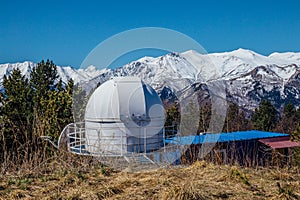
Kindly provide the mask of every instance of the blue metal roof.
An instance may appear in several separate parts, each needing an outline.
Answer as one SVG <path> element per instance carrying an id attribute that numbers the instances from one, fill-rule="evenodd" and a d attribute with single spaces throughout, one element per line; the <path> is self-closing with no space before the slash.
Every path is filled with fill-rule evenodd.
<path id="1" fill-rule="evenodd" d="M 201 135 L 196 135 L 198 136 L 193 135 L 189 136 L 185 136 L 169 138 L 165 140 L 166 143 L 187 145 L 194 144 L 212 143 L 221 142 L 226 142 L 239 141 L 250 140 L 268 138 L 281 137 L 286 136 L 290 136 L 287 134 L 271 132 L 260 131 L 254 130 L 250 130 L 252 131 L 246 131 L 232 132 L 226 133 L 212 134 L 208 133 Z"/>

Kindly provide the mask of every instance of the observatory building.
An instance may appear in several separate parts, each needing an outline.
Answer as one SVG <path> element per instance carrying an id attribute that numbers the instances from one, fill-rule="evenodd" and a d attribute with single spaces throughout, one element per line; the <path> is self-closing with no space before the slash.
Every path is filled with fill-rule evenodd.
<path id="1" fill-rule="evenodd" d="M 163 131 L 165 118 L 163 105 L 158 95 L 152 87 L 141 81 L 141 79 L 136 77 L 117 77 L 105 82 L 94 91 L 87 104 L 85 115 L 84 127 L 85 131 L 85 150 L 91 154 L 112 155 L 121 156 L 130 153 L 146 153 L 157 150 L 163 146 Z"/>

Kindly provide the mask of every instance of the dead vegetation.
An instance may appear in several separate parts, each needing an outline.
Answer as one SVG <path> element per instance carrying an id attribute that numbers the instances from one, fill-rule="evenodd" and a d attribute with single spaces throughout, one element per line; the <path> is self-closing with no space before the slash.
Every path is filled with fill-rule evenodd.
<path id="1" fill-rule="evenodd" d="M 63 159 L 54 159 L 42 166 L 43 170 L 34 171 L 34 169 L 29 170 L 21 169 L 15 172 L 6 172 L 0 176 L 0 199 L 183 199 L 181 200 L 190 199 L 300 199 L 300 174 L 297 169 L 269 168 L 255 169 L 224 165 L 217 165 L 203 161 L 199 161 L 187 167 L 181 168 L 175 168 L 161 169 L 138 173 L 118 172 L 101 165 L 92 158 L 86 158 L 68 155 Z"/>

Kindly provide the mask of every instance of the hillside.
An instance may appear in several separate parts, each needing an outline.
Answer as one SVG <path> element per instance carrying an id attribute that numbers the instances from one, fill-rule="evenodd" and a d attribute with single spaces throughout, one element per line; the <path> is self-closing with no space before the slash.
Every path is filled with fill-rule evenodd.
<path id="1" fill-rule="evenodd" d="M 300 172 L 292 169 L 261 169 L 241 168 L 234 166 L 216 165 L 202 161 L 195 163 L 191 166 L 184 168 L 176 168 L 162 169 L 140 173 L 117 172 L 109 170 L 103 167 L 87 165 L 83 163 L 77 168 L 67 169 L 62 169 L 61 166 L 67 163 L 59 163 L 58 168 L 50 173 L 41 175 L 37 177 L 28 175 L 1 175 L 0 182 L 0 199 L 184 199 L 290 199 L 300 199 Z"/>

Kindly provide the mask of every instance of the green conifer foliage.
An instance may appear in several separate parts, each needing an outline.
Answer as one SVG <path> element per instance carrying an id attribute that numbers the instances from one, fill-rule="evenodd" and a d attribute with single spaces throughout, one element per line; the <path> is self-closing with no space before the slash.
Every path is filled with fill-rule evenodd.
<path id="1" fill-rule="evenodd" d="M 83 90 L 77 83 L 73 88 L 73 116 L 74 114 L 73 118 L 75 122 L 82 122 L 84 119 L 85 109 L 88 101 L 86 100 L 88 99 L 86 94 L 85 90 Z M 90 96 L 92 93 L 91 91 Z"/>
<path id="2" fill-rule="evenodd" d="M 199 121 L 199 128 L 198 132 L 207 132 L 210 124 L 212 112 L 211 111 L 211 104 L 207 103 L 206 103 L 202 105 L 200 105 L 199 118 L 200 116 Z"/>
<path id="3" fill-rule="evenodd" d="M 256 108 L 254 114 L 252 115 L 251 122 L 255 129 L 260 130 L 267 131 L 271 131 L 275 126 L 277 122 L 277 113 L 274 107 L 269 101 L 265 100 L 263 100 L 260 105 L 259 108 Z"/>
<path id="4" fill-rule="evenodd" d="M 297 127 L 299 120 L 300 119 L 297 113 L 297 111 L 294 105 L 292 104 L 286 104 L 284 108 L 282 113 L 281 114 L 280 120 L 277 126 L 277 131 L 280 132 L 291 134 L 293 132 L 294 132 Z"/>
<path id="5" fill-rule="evenodd" d="M 33 117 L 32 112 L 32 98 L 29 84 L 28 79 L 21 75 L 21 71 L 17 69 L 12 71 L 12 74 L 9 76 L 4 76 L 3 85 L 5 89 L 4 93 L 2 93 L 0 98 L 1 104 L 0 110 L 1 114 L 0 118 L 1 132 L 1 141 L 2 151 L 9 152 L 15 152 L 17 151 L 28 152 L 28 145 L 27 141 L 32 139 L 32 129 L 31 125 Z"/>
<path id="6" fill-rule="evenodd" d="M 165 122 L 166 132 L 166 136 L 173 136 L 176 132 L 180 123 L 180 108 L 178 102 L 175 102 L 173 105 L 166 109 L 166 113 L 165 115 L 166 119 Z"/>
<path id="7" fill-rule="evenodd" d="M 58 80 L 57 70 L 53 61 L 40 62 L 32 71 L 30 75 L 30 81 L 22 75 L 19 69 L 14 70 L 10 76 L 5 76 L 3 81 L 4 91 L 0 97 L 0 113 L 1 111 L 0 120 L 1 136 L 0 143 L 2 150 L 0 155 L 2 160 L 6 157 L 12 157 L 19 162 L 27 161 L 32 158 L 31 154 L 36 151 L 41 143 L 39 136 L 45 135 L 52 136 L 57 139 L 65 126 L 73 121 L 72 102 L 74 81 L 70 80 L 65 85 L 62 80 Z"/>
<path id="8" fill-rule="evenodd" d="M 235 103 L 230 103 L 227 113 L 223 130 L 225 132 L 230 132 L 247 130 L 248 128 L 248 120 L 247 120 L 243 111 L 239 109 L 239 106 Z"/>

